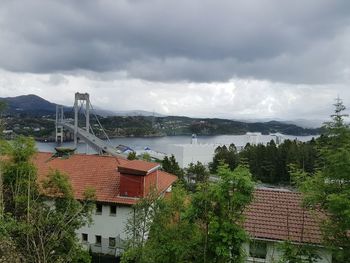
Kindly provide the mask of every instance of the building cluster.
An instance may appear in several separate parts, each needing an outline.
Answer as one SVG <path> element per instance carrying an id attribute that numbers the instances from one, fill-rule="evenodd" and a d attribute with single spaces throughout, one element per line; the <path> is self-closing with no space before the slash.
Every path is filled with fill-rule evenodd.
<path id="1" fill-rule="evenodd" d="M 51 153 L 37 153 L 34 162 L 38 170 L 39 179 L 44 179 L 51 170 L 58 170 L 68 175 L 77 199 L 82 199 L 86 189 L 94 188 L 96 196 L 95 210 L 92 216 L 92 224 L 84 226 L 76 231 L 77 235 L 83 246 L 95 253 L 119 256 L 123 250 L 123 243 L 126 238 L 125 225 L 134 212 L 132 206 L 137 203 L 139 199 L 146 196 L 152 189 L 156 189 L 160 197 L 171 191 L 172 184 L 176 181 L 176 177 L 161 170 L 160 164 L 136 160 L 131 161 L 118 157 L 76 154 L 63 158 L 58 157 L 54 158 Z M 282 253 L 278 244 L 287 240 L 297 244 L 311 244 L 316 248 L 320 258 L 317 263 L 332 262 L 331 253 L 321 246 L 321 234 L 318 223 L 313 215 L 301 206 L 301 197 L 299 193 L 283 190 L 255 189 L 253 201 L 245 211 L 246 220 L 244 226 L 251 238 L 251 242 L 243 245 L 248 255 L 247 262 L 274 262 L 279 259 Z"/>

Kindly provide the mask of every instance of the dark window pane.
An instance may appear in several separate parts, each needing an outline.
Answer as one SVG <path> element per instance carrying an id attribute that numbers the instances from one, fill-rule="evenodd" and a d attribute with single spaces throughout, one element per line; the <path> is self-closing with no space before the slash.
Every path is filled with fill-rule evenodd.
<path id="1" fill-rule="evenodd" d="M 102 204 L 96 204 L 96 214 L 102 214 Z"/>
<path id="2" fill-rule="evenodd" d="M 116 243 L 116 238 L 110 237 L 109 240 L 109 247 L 115 247 Z"/>
<path id="3" fill-rule="evenodd" d="M 116 205 L 111 205 L 110 208 L 110 214 L 112 215 L 116 215 L 117 209 Z"/>
<path id="4" fill-rule="evenodd" d="M 82 241 L 84 242 L 88 242 L 88 234 L 84 233 L 82 235 Z"/>
<path id="5" fill-rule="evenodd" d="M 101 245 L 101 236 L 99 235 L 94 236 L 96 237 L 96 243 L 95 241 L 96 245 Z"/>
<path id="6" fill-rule="evenodd" d="M 250 243 L 249 254 L 251 257 L 258 258 L 266 259 L 267 250 L 267 246 L 266 242 L 258 241 L 252 241 L 254 242 Z"/>

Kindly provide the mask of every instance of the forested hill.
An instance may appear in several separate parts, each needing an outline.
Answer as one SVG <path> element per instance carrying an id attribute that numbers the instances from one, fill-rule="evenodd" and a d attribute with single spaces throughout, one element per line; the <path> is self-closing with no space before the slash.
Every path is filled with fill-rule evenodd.
<path id="1" fill-rule="evenodd" d="M 16 114 L 23 114 L 35 116 L 41 116 L 50 114 L 54 114 L 56 110 L 56 104 L 50 102 L 36 95 L 31 94 L 29 95 L 25 95 L 14 97 L 0 98 L 0 100 L 6 103 L 5 113 L 13 115 Z"/>
<path id="2" fill-rule="evenodd" d="M 244 134 L 247 132 L 260 132 L 264 134 L 275 133 L 282 133 L 288 135 L 294 135 L 298 136 L 305 135 L 313 135 L 320 134 L 321 129 L 308 129 L 297 126 L 293 124 L 288 124 L 276 121 L 249 123 L 224 119 L 212 119 L 208 118 L 202 119 L 177 116 L 159 117 L 148 117 L 144 116 L 124 117 L 116 116 L 114 117 L 108 117 L 101 120 L 102 125 L 109 131 L 113 130 L 120 136 L 128 136 L 132 134 L 136 136 L 150 135 L 188 135 L 194 133 L 198 135 L 213 135 Z M 119 129 L 115 130 L 116 126 Z"/>
<path id="3" fill-rule="evenodd" d="M 103 126 L 111 137 L 116 136 L 144 136 L 189 135 L 194 133 L 198 135 L 227 135 L 232 134 L 236 135 L 248 132 L 260 132 L 264 134 L 275 133 L 279 133 L 298 136 L 303 135 L 313 135 L 320 134 L 321 130 L 317 129 L 303 128 L 293 124 L 275 121 L 250 123 L 225 119 L 211 118 L 193 118 L 181 116 L 162 116 L 156 113 L 155 116 L 114 116 L 104 117 L 100 116 L 100 120 Z M 18 134 L 31 135 L 37 138 L 44 139 L 53 138 L 54 126 L 53 121 L 55 117 L 56 104 L 55 104 L 35 95 L 25 95 L 11 98 L 0 98 L 0 101 L 4 101 L 7 105 L 5 111 L 6 119 L 5 128 L 9 130 L 14 130 Z M 73 117 L 71 108 L 65 106 L 65 114 L 68 119 Z M 101 110 L 97 110 L 96 114 L 107 116 Z M 91 117 L 92 125 L 94 120 Z M 95 131 L 98 135 L 100 131 Z M 123 113 L 128 114 L 128 112 Z"/>

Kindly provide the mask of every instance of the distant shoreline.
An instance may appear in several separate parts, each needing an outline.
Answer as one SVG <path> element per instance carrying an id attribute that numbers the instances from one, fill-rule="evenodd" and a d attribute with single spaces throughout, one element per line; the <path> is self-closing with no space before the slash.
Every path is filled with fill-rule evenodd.
<path id="1" fill-rule="evenodd" d="M 109 136 L 109 139 L 133 139 L 131 138 L 140 139 L 164 138 L 169 137 L 169 138 L 176 137 L 186 137 L 191 138 L 189 137 L 193 134 L 179 134 L 175 135 L 159 135 L 131 136 Z M 245 133 L 242 133 L 238 134 L 223 134 L 203 135 L 196 135 L 200 138 L 212 137 L 221 136 L 243 136 L 247 134 Z M 281 134 L 282 136 L 293 137 L 317 137 L 321 135 L 319 134 L 307 134 L 303 135 L 285 134 Z M 34 136 L 34 140 L 38 142 L 46 143 L 50 143 L 55 142 L 55 138 L 35 138 Z M 274 134 L 275 133 L 272 133 L 268 134 L 262 134 L 262 136 L 270 136 Z M 68 140 L 64 140 L 64 142 L 73 142 L 73 139 L 66 139 Z M 106 140 L 106 138 L 105 138 L 101 138 L 99 139 Z"/>

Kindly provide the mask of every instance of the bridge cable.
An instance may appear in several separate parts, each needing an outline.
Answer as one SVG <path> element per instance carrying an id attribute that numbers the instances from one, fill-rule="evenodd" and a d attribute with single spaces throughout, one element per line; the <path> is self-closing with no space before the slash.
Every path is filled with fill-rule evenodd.
<path id="1" fill-rule="evenodd" d="M 109 138 L 109 137 L 105 131 L 98 118 L 95 112 L 95 109 L 94 109 L 92 104 L 91 103 L 90 101 L 90 105 L 93 113 L 99 125 L 107 139 L 110 144 L 111 144 L 111 142 Z"/>
<path id="2" fill-rule="evenodd" d="M 90 131 L 91 129 L 92 134 L 97 137 L 94 132 L 94 131 L 90 123 L 89 128 Z M 80 112 L 80 110 L 83 106 L 84 102 L 81 102 L 81 106 L 79 110 Z M 83 111 L 83 115 L 85 116 L 86 119 L 86 113 L 87 112 Z M 87 132 L 89 132 L 88 130 Z M 90 104 L 91 106 L 91 103 Z"/>

